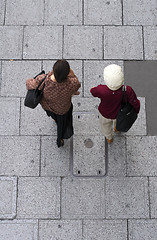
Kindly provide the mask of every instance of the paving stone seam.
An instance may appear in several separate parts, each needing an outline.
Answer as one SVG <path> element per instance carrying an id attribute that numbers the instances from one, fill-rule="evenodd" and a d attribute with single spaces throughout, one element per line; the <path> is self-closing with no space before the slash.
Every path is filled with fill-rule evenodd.
<path id="1" fill-rule="evenodd" d="M 143 50 L 143 60 L 145 60 L 145 51 L 144 38 L 144 27 L 142 25 L 142 36 Z"/>
<path id="2" fill-rule="evenodd" d="M 24 48 L 24 31 L 25 27 L 23 25 L 23 29 L 22 34 L 23 32 L 22 39 L 22 54 L 21 52 L 22 56 L 21 55 L 23 61 L 24 56 L 23 58 Z"/>
<path id="3" fill-rule="evenodd" d="M 44 9 L 43 16 L 43 26 L 45 26 L 45 22 L 46 10 L 46 4 L 45 0 L 43 0 Z"/>
<path id="4" fill-rule="evenodd" d="M 85 93 L 84 92 L 84 71 L 85 67 L 84 64 L 84 60 L 82 60 L 82 85 L 81 83 L 83 98 Z"/>
<path id="5" fill-rule="evenodd" d="M 41 147 L 42 143 L 42 136 L 40 136 L 40 141 L 39 154 L 39 177 L 41 177 L 41 157 L 42 149 L 41 151 L 42 145 Z"/>
<path id="6" fill-rule="evenodd" d="M 63 179 L 66 177 L 60 177 L 60 220 L 64 219 L 62 217 L 62 200 L 63 186 Z M 69 219 L 68 218 L 68 220 L 69 220 Z"/>
<path id="7" fill-rule="evenodd" d="M 127 218 L 127 240 L 129 240 L 129 220 Z"/>
<path id="8" fill-rule="evenodd" d="M 85 2 L 84 1 L 86 0 L 82 0 L 82 24 L 84 27 L 85 23 Z"/>
<path id="9" fill-rule="evenodd" d="M 21 122 L 22 108 L 22 99 L 20 97 L 20 106 L 19 119 L 19 136 L 21 136 Z"/>
<path id="10" fill-rule="evenodd" d="M 123 0 L 121 0 L 122 13 L 122 26 L 124 26 L 124 5 Z"/>
<path id="11" fill-rule="evenodd" d="M 151 220 L 151 196 L 150 183 L 150 178 L 148 175 L 148 194 L 149 208 L 149 217 Z"/>
<path id="12" fill-rule="evenodd" d="M 77 24 L 75 25 L 71 24 L 65 25 L 67 24 L 49 24 L 43 25 L 44 24 L 33 25 L 21 24 L 17 25 L 19 24 L 14 25 L 6 24 L 4 25 L 0 25 L 2 27 L 13 27 L 11 28 L 18 27 L 37 27 L 35 28 L 42 27 L 60 27 L 64 26 L 69 27 L 96 27 L 94 26 L 101 27 L 101 26 L 108 27 L 122 27 L 120 28 L 130 27 L 134 28 L 135 27 L 143 27 L 141 26 L 145 27 L 156 28 L 157 26 L 157 25 L 152 25 L 136 24 L 132 25 L 130 24 L 124 25 L 120 24 L 116 25 L 112 24 L 84 24 L 81 25 Z"/>
<path id="13" fill-rule="evenodd" d="M 65 36 L 64 32 L 65 32 L 64 26 L 62 26 L 62 59 L 64 55 L 64 42 Z"/>
<path id="14" fill-rule="evenodd" d="M 4 13 L 3 26 L 5 26 L 6 22 L 6 1 L 8 0 L 5 0 L 4 9 Z"/>
<path id="15" fill-rule="evenodd" d="M 104 60 L 105 54 L 104 53 L 105 49 L 104 36 L 104 26 L 102 26 L 102 47 L 103 53 L 102 57 Z"/>

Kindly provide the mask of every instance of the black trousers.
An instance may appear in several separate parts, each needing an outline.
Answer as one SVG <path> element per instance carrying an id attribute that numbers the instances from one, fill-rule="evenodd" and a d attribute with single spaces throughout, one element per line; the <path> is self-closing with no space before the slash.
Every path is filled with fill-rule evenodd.
<path id="1" fill-rule="evenodd" d="M 58 115 L 53 112 L 46 110 L 46 112 L 48 116 L 53 118 L 56 122 L 57 126 L 57 146 L 60 147 L 61 145 L 61 139 L 67 139 L 71 137 L 74 133 L 73 126 L 73 118 L 72 114 L 73 110 L 73 106 L 71 103 L 71 106 L 68 112 L 63 115 Z"/>

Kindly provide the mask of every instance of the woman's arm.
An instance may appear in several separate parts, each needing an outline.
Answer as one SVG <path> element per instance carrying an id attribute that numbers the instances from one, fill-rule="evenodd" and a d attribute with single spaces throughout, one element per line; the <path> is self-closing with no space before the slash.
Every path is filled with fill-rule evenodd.
<path id="1" fill-rule="evenodd" d="M 26 82 L 26 88 L 27 90 L 36 89 L 40 82 L 45 76 L 45 74 L 44 74 L 37 76 L 34 80 L 34 78 L 27 79 Z"/>

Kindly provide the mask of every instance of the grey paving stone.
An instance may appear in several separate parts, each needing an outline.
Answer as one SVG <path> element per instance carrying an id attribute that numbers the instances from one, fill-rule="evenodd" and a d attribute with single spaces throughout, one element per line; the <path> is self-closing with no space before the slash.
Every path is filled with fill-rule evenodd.
<path id="1" fill-rule="evenodd" d="M 98 114 L 90 113 L 81 113 L 75 112 L 73 115 L 73 124 L 75 131 L 75 135 L 82 136 L 89 136 L 89 135 L 93 136 L 98 135 L 96 136 L 101 136 L 101 133 L 99 127 L 99 123 Z M 91 123 L 93 124 L 88 124 Z"/>
<path id="2" fill-rule="evenodd" d="M 119 136 L 115 136 L 114 139 L 113 143 L 110 145 L 108 145 L 108 176 L 117 177 L 121 177 L 126 176 L 126 144 L 125 137 Z"/>
<path id="3" fill-rule="evenodd" d="M 65 0 L 58 1 L 56 0 L 50 1 L 46 0 L 45 3 L 45 19 L 44 23 L 47 25 L 81 25 L 82 23 L 82 0 L 75 0 L 71 1 Z"/>
<path id="4" fill-rule="evenodd" d="M 76 239 L 78 240 L 82 240 L 82 221 L 78 220 L 71 220 L 63 221 L 65 220 L 58 221 L 60 220 L 52 221 L 54 220 L 49 221 L 45 220 L 41 220 L 40 222 L 39 220 L 39 240 L 47 240 L 56 239 L 63 240 L 67 239 L 68 240 L 72 240 Z"/>
<path id="5" fill-rule="evenodd" d="M 90 112 L 98 114 L 98 110 L 99 100 L 98 98 L 79 97 L 81 98 L 74 97 L 72 100 L 73 104 L 73 111 L 75 115 L 75 112 Z"/>
<path id="6" fill-rule="evenodd" d="M 0 97 L 1 95 L 1 90 L 2 78 L 2 61 L 0 61 Z"/>
<path id="7" fill-rule="evenodd" d="M 130 176 L 157 176 L 157 164 L 156 160 L 157 152 L 157 137 L 155 136 L 148 136 L 140 137 L 137 136 L 133 137 L 127 137 L 127 175 Z"/>
<path id="8" fill-rule="evenodd" d="M 85 220 L 83 223 L 83 227 L 84 237 L 85 240 L 95 240 L 93 239 L 102 240 L 110 240 L 108 239 L 117 240 L 126 240 L 127 238 L 127 224 L 125 220 L 113 220 L 115 221 L 109 220 L 97 220 L 93 221 L 89 220 Z"/>
<path id="9" fill-rule="evenodd" d="M 63 53 L 64 58 L 71 59 L 102 59 L 103 54 L 102 51 L 102 36 L 103 34 L 102 27 L 96 26 L 66 26 L 64 30 L 64 55 Z"/>
<path id="10" fill-rule="evenodd" d="M 47 116 L 46 112 L 44 111 L 40 105 L 38 105 L 35 109 L 31 109 L 27 107 L 24 106 L 24 100 L 23 98 L 21 105 L 21 120 L 20 133 L 23 135 L 55 135 L 56 137 L 56 124 L 52 119 L 52 118 Z"/>
<path id="11" fill-rule="evenodd" d="M 102 60 L 100 61 L 85 61 L 84 64 L 84 93 L 85 97 L 92 97 L 90 90 L 91 88 L 96 86 L 100 84 L 104 84 L 104 79 L 103 74 L 104 68 L 108 65 L 113 64 L 117 64 L 121 66 L 123 70 L 123 62 L 121 61 L 110 61 Z"/>
<path id="12" fill-rule="evenodd" d="M 60 218 L 60 178 L 40 177 L 21 177 L 19 178 L 18 187 L 18 198 L 17 213 L 17 217 L 20 218 L 29 218 L 27 219 L 40 218 L 44 219 L 51 218 L 56 219 Z"/>
<path id="13" fill-rule="evenodd" d="M 8 26 L 0 26 L 1 37 L 0 40 L 0 50 L 1 48 L 0 55 L 0 59 L 21 59 L 22 57 L 22 43 L 23 31 L 22 27 L 14 26 L 16 27 Z"/>
<path id="14" fill-rule="evenodd" d="M 1 164 L 0 173 L 2 175 L 9 175 L 28 176 L 39 176 L 39 168 L 40 148 L 40 141 L 39 137 L 14 136 L 14 137 L 8 136 L 10 137 L 0 137 L 0 153 L 1 151 L 0 166 Z"/>
<path id="15" fill-rule="evenodd" d="M 6 24 L 9 25 L 41 25 L 43 24 L 44 10 L 44 0 L 40 0 L 36 1 L 30 0 L 26 1 L 14 0 L 13 2 L 9 1 L 6 1 Z"/>
<path id="16" fill-rule="evenodd" d="M 128 177 L 130 178 L 111 178 L 107 179 L 106 186 L 106 217 L 110 219 L 114 219 L 133 218 L 148 218 L 149 216 L 148 199 L 148 183 L 147 178 L 134 178 Z"/>
<path id="17" fill-rule="evenodd" d="M 156 25 L 157 23 L 157 16 L 156 1 L 154 0 L 148 0 L 140 1 L 140 0 L 133 2 L 135 1 L 130 1 L 124 0 L 123 3 L 123 13 L 124 25 Z"/>
<path id="18" fill-rule="evenodd" d="M 44 137 L 43 135 L 41 143 L 41 176 L 66 176 L 69 174 L 70 164 L 70 144 L 69 140 L 64 140 L 65 144 L 63 148 L 58 148 L 56 144 L 56 137 Z"/>
<path id="19" fill-rule="evenodd" d="M 60 26 L 30 26 L 32 27 L 27 26 L 24 30 L 24 48 L 23 53 L 24 59 L 52 59 L 61 58 L 62 56 L 62 27 Z"/>
<path id="20" fill-rule="evenodd" d="M 74 136 L 73 139 L 73 174 L 79 176 L 102 176 L 106 174 L 105 163 L 106 159 L 105 158 L 105 144 L 104 137 L 102 136 L 93 136 L 87 135 L 89 136 Z"/>
<path id="21" fill-rule="evenodd" d="M 133 26 L 135 27 L 129 26 L 107 26 L 105 27 L 104 28 L 104 59 L 126 59 L 124 60 L 130 59 L 128 60 L 135 59 L 139 60 L 143 59 L 143 48 L 142 31 L 142 27 L 138 26 Z"/>
<path id="22" fill-rule="evenodd" d="M 104 208 L 105 202 L 105 187 L 104 180 L 96 179 L 75 179 L 65 178 L 63 179 L 62 190 L 62 206 L 61 211 L 62 215 L 62 219 L 99 219 L 104 218 L 105 214 Z"/>
<path id="23" fill-rule="evenodd" d="M 21 97 L 25 97 L 26 93 L 26 81 L 28 78 L 32 78 L 38 74 L 41 70 L 41 62 L 39 61 L 3 61 L 2 64 L 2 77 L 1 92 L 1 96 L 8 96 Z"/>
<path id="24" fill-rule="evenodd" d="M 148 60 L 157 60 L 157 49 L 156 45 L 157 31 L 157 27 L 153 26 L 155 27 L 144 27 L 144 43 L 145 59 Z"/>
<path id="25" fill-rule="evenodd" d="M 145 99 L 144 97 L 138 97 L 138 98 L 140 101 L 140 112 L 139 112 L 137 120 L 135 122 L 131 128 L 128 132 L 123 135 L 125 135 L 129 136 L 129 135 L 133 136 L 140 135 L 146 135 L 147 133 L 146 117 Z"/>
<path id="26" fill-rule="evenodd" d="M 150 198 L 151 214 L 151 218 L 157 218 L 157 178 L 155 177 L 150 177 Z"/>
<path id="27" fill-rule="evenodd" d="M 38 222 L 33 220 L 15 220 L 11 221 L 3 220 L 5 221 L 0 221 L 0 239 L 7 240 L 38 240 Z"/>
<path id="28" fill-rule="evenodd" d="M 100 0 L 96 1 L 92 0 L 85 0 L 85 24 L 88 25 L 122 25 L 122 5 L 120 0 L 116 1 L 113 0 L 109 1 Z"/>
<path id="29" fill-rule="evenodd" d="M 20 103 L 20 99 L 14 98 L 2 98 L 1 96 L 0 101 L 0 107 L 1 111 L 0 120 L 0 135 L 18 135 L 19 133 L 19 119 Z"/>
<path id="30" fill-rule="evenodd" d="M 156 240 L 157 232 L 157 220 L 152 220 L 148 219 L 146 220 L 129 220 L 129 240 Z"/>
<path id="31" fill-rule="evenodd" d="M 4 23 L 4 19 L 5 5 L 5 0 L 1 0 L 0 5 L 0 25 L 3 25 Z"/>
<path id="32" fill-rule="evenodd" d="M 12 219 L 16 217 L 16 203 L 17 185 L 17 178 L 15 177 L 7 177 L 3 176 L 5 177 L 0 177 L 0 194 L 1 198 L 0 203 L 0 219 Z"/>

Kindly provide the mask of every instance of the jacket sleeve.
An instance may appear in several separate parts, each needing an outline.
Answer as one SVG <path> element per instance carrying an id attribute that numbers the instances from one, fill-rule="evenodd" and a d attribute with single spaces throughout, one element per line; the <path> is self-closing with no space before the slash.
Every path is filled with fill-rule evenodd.
<path id="1" fill-rule="evenodd" d="M 140 101 L 138 100 L 136 95 L 133 89 L 129 86 L 127 86 L 127 91 L 128 101 L 134 108 L 137 113 L 139 113 L 140 107 Z"/>
<path id="2" fill-rule="evenodd" d="M 45 74 L 44 74 L 37 76 L 34 80 L 34 78 L 27 79 L 26 82 L 26 88 L 27 90 L 36 89 L 36 88 L 39 84 L 41 80 L 45 77 Z"/>
<path id="3" fill-rule="evenodd" d="M 74 91 L 71 93 L 75 95 L 75 92 L 77 96 L 77 92 L 78 90 L 81 86 L 81 85 L 77 77 L 73 72 L 71 69 L 70 72 L 68 76 L 71 80 L 73 86 L 72 90 L 73 89 L 72 91 Z"/>
<path id="4" fill-rule="evenodd" d="M 99 95 L 99 91 L 98 90 L 99 86 L 95 87 L 94 87 L 90 89 L 91 94 L 95 97 L 101 97 Z"/>

